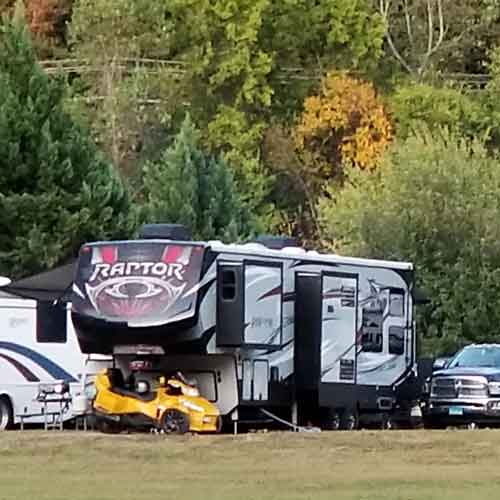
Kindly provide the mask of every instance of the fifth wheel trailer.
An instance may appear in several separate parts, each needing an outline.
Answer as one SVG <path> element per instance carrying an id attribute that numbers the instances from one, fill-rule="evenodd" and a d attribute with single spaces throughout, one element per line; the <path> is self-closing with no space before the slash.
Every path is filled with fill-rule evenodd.
<path id="1" fill-rule="evenodd" d="M 82 352 L 113 355 L 116 364 L 127 377 L 129 362 L 142 354 L 150 354 L 154 367 L 151 373 L 180 370 L 197 379 L 203 394 L 217 405 L 222 415 L 231 422 L 257 419 L 263 409 L 291 419 L 299 424 L 312 423 L 327 428 L 355 428 L 361 419 L 397 416 L 408 423 L 420 393 L 417 374 L 415 325 L 414 321 L 415 289 L 414 269 L 411 263 L 352 258 L 309 251 L 274 240 L 242 244 L 224 244 L 218 241 L 199 242 L 190 240 L 186 233 L 168 225 L 149 225 L 138 240 L 96 242 L 83 245 L 79 254 L 72 295 L 72 318 Z"/>

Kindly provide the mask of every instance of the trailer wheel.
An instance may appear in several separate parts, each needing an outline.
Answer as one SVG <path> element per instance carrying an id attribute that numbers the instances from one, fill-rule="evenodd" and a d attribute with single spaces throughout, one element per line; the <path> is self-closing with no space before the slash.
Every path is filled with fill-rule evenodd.
<path id="1" fill-rule="evenodd" d="M 387 413 L 383 413 L 381 417 L 381 429 L 384 430 L 393 430 L 397 428 L 397 424 L 394 420 L 392 415 Z"/>
<path id="2" fill-rule="evenodd" d="M 331 409 L 326 414 L 323 422 L 323 426 L 325 430 L 330 431 L 336 431 L 340 429 L 341 425 L 341 416 L 337 410 Z"/>
<path id="3" fill-rule="evenodd" d="M 13 412 L 12 405 L 9 398 L 5 396 L 0 396 L 0 432 L 11 428 L 13 424 Z"/>
<path id="4" fill-rule="evenodd" d="M 178 410 L 172 409 L 167 409 L 163 414 L 161 418 L 160 424 L 163 431 L 168 434 L 184 434 L 188 432 L 190 427 L 189 419 L 188 415 Z"/>
<path id="5" fill-rule="evenodd" d="M 120 433 L 123 429 L 121 425 L 117 422 L 116 423 L 114 422 L 108 421 L 104 419 L 98 419 L 97 423 L 97 427 L 100 432 L 107 434 L 116 434 Z"/>
<path id="6" fill-rule="evenodd" d="M 358 429 L 359 424 L 359 420 L 358 413 L 356 409 L 345 409 L 341 416 L 340 421 L 340 429 L 349 431 Z"/>

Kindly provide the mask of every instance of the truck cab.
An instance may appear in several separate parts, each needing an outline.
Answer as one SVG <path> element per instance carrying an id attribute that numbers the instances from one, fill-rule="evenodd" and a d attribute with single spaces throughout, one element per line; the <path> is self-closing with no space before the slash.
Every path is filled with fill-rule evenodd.
<path id="1" fill-rule="evenodd" d="M 428 401 L 426 413 L 426 423 L 428 427 L 438 428 L 450 425 L 465 425 L 471 427 L 482 425 L 496 426 L 500 424 L 500 344 L 474 344 L 465 347 L 451 358 L 435 360 L 433 375 L 427 380 L 428 396 Z"/>

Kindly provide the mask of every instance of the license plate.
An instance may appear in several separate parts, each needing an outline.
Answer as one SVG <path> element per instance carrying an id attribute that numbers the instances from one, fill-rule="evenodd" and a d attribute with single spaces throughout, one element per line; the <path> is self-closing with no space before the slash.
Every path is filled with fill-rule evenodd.
<path id="1" fill-rule="evenodd" d="M 450 407 L 449 410 L 449 415 L 458 416 L 459 416 L 463 415 L 464 411 L 465 410 L 461 407 Z"/>
<path id="2" fill-rule="evenodd" d="M 422 411 L 420 407 L 418 406 L 416 406 L 411 408 L 410 415 L 412 417 L 422 417 Z"/>

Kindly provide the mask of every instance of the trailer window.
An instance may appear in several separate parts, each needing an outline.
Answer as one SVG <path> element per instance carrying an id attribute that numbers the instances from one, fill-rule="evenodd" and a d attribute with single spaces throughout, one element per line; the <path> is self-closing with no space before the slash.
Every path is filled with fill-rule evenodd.
<path id="1" fill-rule="evenodd" d="M 382 329 L 383 313 L 383 308 L 373 308 L 363 310 L 362 315 L 363 320 L 362 327 L 362 338 L 361 336 L 362 350 L 365 352 L 382 352 L 383 348 L 383 333 Z"/>
<path id="2" fill-rule="evenodd" d="M 390 294 L 389 309 L 389 314 L 394 317 L 404 317 L 404 291 L 398 289 L 396 290 L 391 290 Z"/>
<path id="3" fill-rule="evenodd" d="M 222 271 L 222 299 L 226 301 L 233 301 L 236 297 L 236 274 L 235 270 L 231 269 L 226 269 Z"/>
<path id="4" fill-rule="evenodd" d="M 404 328 L 397 326 L 389 326 L 389 353 L 392 354 L 400 355 L 404 354 Z"/>
<path id="5" fill-rule="evenodd" d="M 195 379 L 197 383 L 197 387 L 199 390 L 201 395 L 213 403 L 217 402 L 218 397 L 217 394 L 217 387 L 216 376 L 213 371 L 208 371 L 204 372 L 183 372 L 187 379 Z"/>
<path id="6" fill-rule="evenodd" d="M 55 305 L 51 302 L 43 301 L 38 301 L 37 306 L 36 337 L 37 342 L 44 343 L 66 343 L 67 339 L 67 311 L 65 306 L 59 305 Z"/>
<path id="7" fill-rule="evenodd" d="M 365 332 L 362 336 L 362 350 L 365 352 L 382 352 L 383 348 L 383 341 L 381 333 Z"/>

